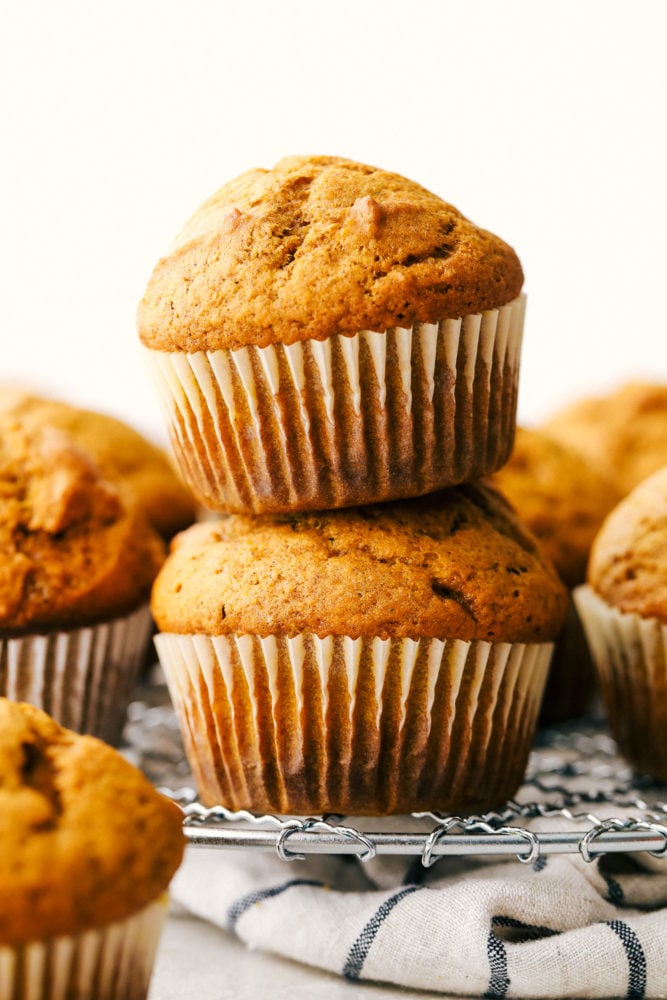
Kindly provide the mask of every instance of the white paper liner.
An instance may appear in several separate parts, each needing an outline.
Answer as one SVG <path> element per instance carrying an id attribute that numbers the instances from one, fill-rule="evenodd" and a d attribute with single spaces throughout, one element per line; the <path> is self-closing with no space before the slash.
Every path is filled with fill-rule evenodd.
<path id="1" fill-rule="evenodd" d="M 585 631 L 600 684 L 601 694 L 609 716 L 610 726 L 622 752 L 637 768 L 667 781 L 667 625 L 655 618 L 644 618 L 637 614 L 624 613 L 610 606 L 586 584 L 576 589 L 573 594 Z"/>
<path id="2" fill-rule="evenodd" d="M 502 803 L 516 791 L 525 769 L 553 645 L 398 639 L 331 637 L 321 639 L 311 634 L 283 637 L 180 635 L 161 633 L 155 641 L 181 726 L 186 751 L 204 801 L 230 807 L 284 813 L 338 812 L 349 814 L 395 813 L 432 809 L 475 811 Z"/>
<path id="3" fill-rule="evenodd" d="M 330 508 L 417 495 L 481 477 L 500 467 L 507 460 L 513 443 L 525 297 L 521 296 L 504 307 L 465 317 L 378 332 L 367 331 L 286 345 L 188 353 L 147 350 L 181 472 L 199 499 L 210 509 L 250 512 Z"/>
<path id="4" fill-rule="evenodd" d="M 115 746 L 120 740 L 127 706 L 139 675 L 152 634 L 152 621 L 148 604 L 129 615 L 100 624 L 64 631 L 0 639 L 0 695 L 16 701 L 26 701 L 46 711 L 62 725 L 81 733 L 90 733 Z"/>
<path id="5" fill-rule="evenodd" d="M 147 994 L 159 938 L 167 908 L 167 897 L 165 896 L 129 918 L 96 930 L 13 946 L 0 946 L 0 997 L 7 1000 L 137 1000 L 144 1000 Z"/>

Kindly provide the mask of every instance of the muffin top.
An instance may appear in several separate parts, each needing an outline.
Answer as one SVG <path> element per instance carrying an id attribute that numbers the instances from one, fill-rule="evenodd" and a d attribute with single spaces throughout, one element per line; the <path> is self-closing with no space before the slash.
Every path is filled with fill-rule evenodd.
<path id="1" fill-rule="evenodd" d="M 590 548 L 602 522 L 621 497 L 612 484 L 571 447 L 552 439 L 545 433 L 520 427 L 516 432 L 514 447 L 508 463 L 491 477 L 491 481 L 512 503 L 522 519 L 542 543 L 566 585 L 572 588 L 584 582 Z"/>
<path id="2" fill-rule="evenodd" d="M 542 427 L 546 433 L 581 452 L 588 461 L 614 482 L 621 495 L 625 495 L 649 475 L 667 463 L 667 385 L 638 382 L 629 382 L 605 396 L 586 398 L 554 414 Z"/>
<path id="3" fill-rule="evenodd" d="M 644 617 L 657 618 L 667 625 L 667 465 L 645 480 L 620 502 L 604 522 L 592 548 L 588 572 L 588 581 L 593 590 L 609 604 L 624 613 L 635 613 Z"/>
<path id="4" fill-rule="evenodd" d="M 181 811 L 153 788 L 146 778 L 117 752 L 92 736 L 81 736 L 59 726 L 47 714 L 31 706 L 0 698 L 0 838 L 4 849 L 0 853 L 0 897 L 11 904 L 0 908 L 0 943 L 11 945 L 61 934 L 72 934 L 126 918 L 160 896 L 180 863 L 184 846 Z"/>
<path id="5" fill-rule="evenodd" d="M 199 208 L 154 270 L 138 312 L 138 332 L 144 344 L 157 350 L 190 352 L 326 338 L 335 333 L 351 334 L 366 329 L 378 331 L 475 313 L 505 305 L 519 294 L 524 278 L 515 252 L 499 238 L 471 224 L 459 211 L 419 185 L 396 174 L 341 158 L 292 156 L 279 162 L 272 170 L 252 169 L 224 185 Z"/>
<path id="6" fill-rule="evenodd" d="M 29 427 L 50 426 L 67 432 L 78 446 L 90 455 L 104 477 L 116 485 L 126 505 L 139 507 L 157 531 L 167 539 L 194 522 L 196 507 L 194 498 L 181 481 L 165 453 L 123 422 L 107 415 L 75 407 L 63 402 L 42 398 L 23 391 L 0 386 L 0 412 L 12 417 Z"/>
<path id="7" fill-rule="evenodd" d="M 164 543 L 138 511 L 125 509 L 115 488 L 103 479 L 90 458 L 63 432 L 50 427 L 29 429 L 5 415 L 0 418 L 0 634 L 15 634 L 80 626 L 106 620 L 134 611 L 147 597 L 153 580 L 165 556 Z"/>
<path id="8" fill-rule="evenodd" d="M 153 587 L 152 612 L 161 631 L 176 633 L 291 635 L 306 632 L 324 636 L 432 637 L 517 642 L 538 642 L 553 639 L 561 625 L 567 608 L 567 593 L 545 554 L 501 496 L 483 485 L 468 485 L 413 500 L 334 511 L 249 518 L 239 515 L 195 526 L 175 538 L 171 552 Z"/>

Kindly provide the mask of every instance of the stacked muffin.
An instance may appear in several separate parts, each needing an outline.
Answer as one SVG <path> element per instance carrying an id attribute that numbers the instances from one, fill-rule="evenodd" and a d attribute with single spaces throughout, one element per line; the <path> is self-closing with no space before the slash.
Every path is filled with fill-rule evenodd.
<path id="1" fill-rule="evenodd" d="M 231 516 L 180 535 L 154 587 L 152 607 L 159 628 L 158 651 L 179 713 L 186 747 L 204 801 L 277 812 L 387 813 L 431 809 L 472 811 L 497 805 L 515 790 L 523 774 L 554 639 L 566 613 L 567 595 L 548 558 L 498 493 L 473 482 L 506 462 L 513 440 L 524 303 L 521 266 L 512 249 L 419 185 L 384 171 L 338 158 L 294 158 L 268 171 L 252 170 L 223 187 L 197 211 L 154 272 L 139 310 L 139 332 L 154 367 L 180 469 L 202 504 Z"/>

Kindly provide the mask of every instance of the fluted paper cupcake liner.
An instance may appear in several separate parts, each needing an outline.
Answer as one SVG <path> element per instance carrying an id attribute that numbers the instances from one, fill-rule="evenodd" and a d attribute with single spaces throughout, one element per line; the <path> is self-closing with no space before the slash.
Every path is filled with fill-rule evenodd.
<path id="1" fill-rule="evenodd" d="M 78 732 L 92 734 L 116 746 L 120 740 L 127 706 L 141 669 L 152 634 L 152 621 L 149 608 L 145 605 L 129 615 L 100 624 L 63 631 L 0 639 L 0 695 L 18 701 L 26 701 L 46 711 L 62 725 Z"/>
<path id="2" fill-rule="evenodd" d="M 71 935 L 13 946 L 0 946 L 0 997 L 13 1000 L 132 1000 L 144 1000 L 147 994 L 159 937 L 166 913 L 166 897 L 127 919 L 102 928 Z"/>
<path id="3" fill-rule="evenodd" d="M 513 444 L 525 300 L 522 296 L 502 308 L 457 319 L 378 332 L 367 331 L 292 344 L 193 353 L 148 351 L 166 416 L 175 453 L 183 475 L 203 504 L 211 509 L 250 513 L 332 508 L 419 495 L 484 476 L 505 464 Z"/>
<path id="4" fill-rule="evenodd" d="M 655 618 L 644 618 L 637 614 L 624 613 L 610 606 L 587 585 L 575 589 L 574 596 L 585 630 L 598 677 L 602 698 L 609 717 L 610 727 L 622 753 L 637 769 L 667 781 L 667 625 Z"/>
<path id="5" fill-rule="evenodd" d="M 521 782 L 531 744 L 552 646 L 458 641 L 332 637 L 322 638 L 309 634 L 285 637 L 178 635 L 162 633 L 156 637 L 156 645 L 180 722 L 186 751 L 203 800 L 209 804 L 282 813 L 388 814 L 434 809 L 469 812 L 498 805 L 512 795 Z"/>

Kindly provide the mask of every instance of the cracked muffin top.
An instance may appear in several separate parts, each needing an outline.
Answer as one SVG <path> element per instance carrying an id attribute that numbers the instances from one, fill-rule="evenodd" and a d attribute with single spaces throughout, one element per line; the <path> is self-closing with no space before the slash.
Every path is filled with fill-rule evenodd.
<path id="1" fill-rule="evenodd" d="M 542 432 L 521 427 L 516 432 L 513 451 L 508 462 L 492 476 L 490 481 L 509 499 L 525 523 L 542 543 L 566 585 L 572 587 L 584 582 L 590 548 L 603 520 L 620 498 L 619 490 L 575 450 Z"/>
<path id="2" fill-rule="evenodd" d="M 421 186 L 398 175 L 339 157 L 291 157 L 282 160 L 272 170 L 252 169 L 224 185 L 199 208 L 155 268 L 138 311 L 138 332 L 145 346 L 164 351 L 200 351 L 295 342 L 368 329 L 377 331 L 471 314 L 505 305 L 518 296 L 524 279 L 515 251 L 500 239 L 470 222 L 456 209 Z"/>
<path id="3" fill-rule="evenodd" d="M 621 501 L 604 522 L 592 548 L 588 571 L 588 581 L 593 590 L 609 604 L 622 612 L 639 614 L 643 617 L 657 618 L 667 625 L 667 465 L 646 479 Z"/>
<path id="4" fill-rule="evenodd" d="M 157 792 L 142 774 L 109 746 L 90 736 L 80 736 L 60 726 L 45 713 L 29 705 L 0 699 L 0 841 L 0 897 L 8 904 L 0 908 L 0 943 L 13 945 L 99 927 L 130 916 L 161 895 L 181 861 L 184 845 L 181 811 Z"/>
<path id="5" fill-rule="evenodd" d="M 51 427 L 29 429 L 7 417 L 0 417 L 0 634 L 8 635 L 76 627 L 101 622 L 128 613 L 146 601 L 154 578 L 165 556 L 164 542 L 137 510 L 126 510 L 116 489 L 102 478 L 89 456 L 80 451 L 68 435 Z"/>
<path id="6" fill-rule="evenodd" d="M 567 593 L 548 558 L 503 498 L 491 488 L 470 484 L 413 500 L 335 511 L 256 517 L 235 516 L 194 526 L 178 536 L 153 588 L 152 610 L 162 632 L 220 634 L 300 634 L 399 637 L 528 642 L 551 641 L 561 627 L 567 609 Z"/>
<path id="7" fill-rule="evenodd" d="M 69 434 L 77 446 L 89 454 L 104 477 L 116 485 L 126 504 L 137 507 L 144 512 L 149 521 L 163 537 L 169 538 L 195 521 L 196 507 L 194 498 L 177 475 L 166 454 L 128 425 L 108 415 L 75 407 L 63 402 L 44 398 L 8 387 L 0 387 L 0 412 L 19 421 L 26 427 L 55 427 Z"/>

